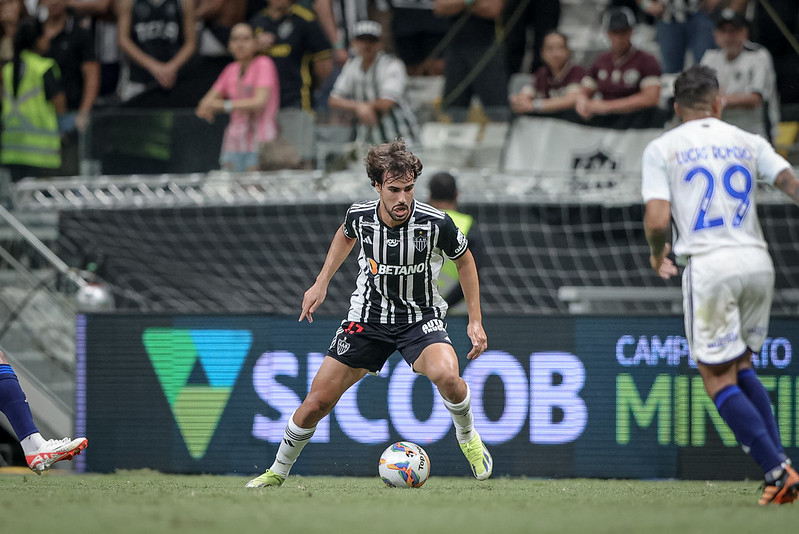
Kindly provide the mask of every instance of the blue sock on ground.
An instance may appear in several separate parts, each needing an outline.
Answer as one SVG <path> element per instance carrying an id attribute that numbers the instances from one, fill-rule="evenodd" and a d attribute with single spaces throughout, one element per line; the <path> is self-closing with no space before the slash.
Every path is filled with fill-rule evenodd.
<path id="1" fill-rule="evenodd" d="M 754 369 L 748 368 L 738 372 L 737 376 L 738 380 L 738 385 L 740 389 L 752 403 L 762 418 L 771 439 L 781 454 L 783 460 L 787 460 L 781 441 L 778 426 L 772 410 L 771 401 L 768 392 L 758 378 Z"/>
<path id="2" fill-rule="evenodd" d="M 6 364 L 0 364 L 0 409 L 10 422 L 19 440 L 21 441 L 28 436 L 39 431 L 36 427 L 25 395 L 21 388 L 17 377 L 10 365 Z"/>
<path id="3" fill-rule="evenodd" d="M 753 404 L 737 385 L 729 385 L 717 393 L 713 399 L 719 413 L 734 433 L 739 442 L 748 448 L 751 456 L 761 467 L 764 473 L 769 473 L 780 466 L 784 459 L 784 454 L 780 453 L 777 445 L 773 443 L 763 419 Z"/>

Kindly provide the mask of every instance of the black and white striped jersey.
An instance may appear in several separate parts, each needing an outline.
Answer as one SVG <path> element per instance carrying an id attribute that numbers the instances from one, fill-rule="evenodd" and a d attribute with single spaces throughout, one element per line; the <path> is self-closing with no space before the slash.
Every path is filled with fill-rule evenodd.
<path id="1" fill-rule="evenodd" d="M 389 142 L 398 137 L 402 137 L 410 148 L 419 141 L 419 132 L 414 109 L 406 94 L 408 81 L 406 66 L 398 57 L 379 51 L 374 61 L 367 70 L 363 70 L 363 59 L 359 56 L 352 57 L 345 63 L 332 88 L 331 96 L 359 102 L 373 102 L 379 99 L 391 100 L 395 105 L 390 109 L 378 113 L 377 123 L 373 126 L 358 125 L 358 139 L 366 144 L 375 145 L 385 142 Z"/>
<path id="2" fill-rule="evenodd" d="M 356 290 L 352 293 L 348 317 L 349 321 L 391 324 L 410 324 L 426 318 L 444 318 L 448 306 L 437 290 L 437 281 L 445 256 L 454 259 L 461 257 L 467 250 L 468 241 L 447 214 L 424 203 L 414 201 L 408 221 L 393 229 L 382 222 L 377 214 L 378 200 L 354 203 L 346 213 L 343 231 L 346 236 L 360 240 L 359 267 Z"/>

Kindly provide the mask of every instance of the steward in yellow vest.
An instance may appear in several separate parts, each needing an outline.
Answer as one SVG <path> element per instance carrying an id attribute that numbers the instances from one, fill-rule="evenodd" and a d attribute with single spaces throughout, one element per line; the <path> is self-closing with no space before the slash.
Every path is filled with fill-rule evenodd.
<path id="1" fill-rule="evenodd" d="M 457 227 L 467 237 L 469 244 L 469 249 L 473 254 L 478 271 L 484 257 L 484 246 L 481 236 L 474 223 L 474 218 L 470 215 L 457 211 L 457 190 L 455 179 L 451 174 L 443 172 L 432 175 L 429 187 L 430 193 L 428 202 L 432 206 L 442 210 L 450 216 Z M 463 300 L 463 294 L 460 284 L 456 264 L 452 261 L 446 258 L 438 278 L 438 290 L 449 306 L 448 314 L 454 315 L 467 313 L 465 306 L 458 306 Z"/>
<path id="2" fill-rule="evenodd" d="M 61 166 L 60 139 L 55 105 L 46 93 L 45 75 L 50 71 L 58 79 L 59 71 L 54 59 L 45 58 L 30 50 L 24 49 L 19 52 L 19 79 L 15 88 L 14 77 L 14 62 L 7 63 L 2 70 L 3 91 L 2 106 L 2 149 L 0 153 L 0 162 L 4 165 L 18 165 L 22 166 L 54 169 Z"/>

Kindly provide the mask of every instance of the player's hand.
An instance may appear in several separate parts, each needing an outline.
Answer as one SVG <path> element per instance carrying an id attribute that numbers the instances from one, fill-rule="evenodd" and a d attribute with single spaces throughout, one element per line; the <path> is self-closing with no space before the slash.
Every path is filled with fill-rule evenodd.
<path id="1" fill-rule="evenodd" d="M 304 293 L 302 305 L 302 310 L 298 320 L 299 323 L 305 318 L 307 318 L 308 322 L 312 324 L 313 320 L 312 315 L 325 299 L 326 297 L 326 286 L 316 283 Z"/>
<path id="2" fill-rule="evenodd" d="M 467 334 L 472 342 L 472 348 L 467 355 L 467 359 L 475 359 L 487 349 L 487 337 L 480 322 L 474 322 L 470 321 L 467 327 Z"/>
<path id="3" fill-rule="evenodd" d="M 650 264 L 653 270 L 662 278 L 666 280 L 678 274 L 678 269 L 671 259 L 667 257 L 671 250 L 670 244 L 665 245 L 663 252 L 660 256 L 650 255 Z"/>

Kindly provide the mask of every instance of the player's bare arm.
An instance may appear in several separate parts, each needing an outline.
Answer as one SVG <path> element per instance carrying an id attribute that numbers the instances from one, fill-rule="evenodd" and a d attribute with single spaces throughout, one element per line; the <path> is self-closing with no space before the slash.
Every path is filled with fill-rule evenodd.
<path id="1" fill-rule="evenodd" d="M 469 321 L 467 327 L 467 334 L 472 342 L 472 348 L 466 357 L 469 359 L 475 359 L 487 349 L 487 337 L 482 325 L 482 316 L 480 302 L 478 274 L 472 253 L 468 249 L 465 254 L 454 261 L 458 270 L 459 279 L 467 306 Z"/>
<path id="2" fill-rule="evenodd" d="M 663 279 L 667 279 L 678 274 L 676 265 L 667 257 L 670 251 L 670 246 L 669 242 L 671 221 L 671 203 L 661 199 L 654 199 L 647 202 L 644 223 L 646 238 L 650 248 L 650 264 L 653 270 Z"/>
<path id="3" fill-rule="evenodd" d="M 325 299 L 329 283 L 335 273 L 340 267 L 343 262 L 350 253 L 354 246 L 356 239 L 347 237 L 343 231 L 343 225 L 335 233 L 322 268 L 313 285 L 305 292 L 302 303 L 302 310 L 298 320 L 300 322 L 306 317 L 309 323 L 313 322 L 312 315 Z"/>
<path id="4" fill-rule="evenodd" d="M 799 181 L 796 177 L 791 169 L 787 168 L 780 172 L 775 180 L 774 185 L 789 197 L 795 204 L 799 205 Z"/>

